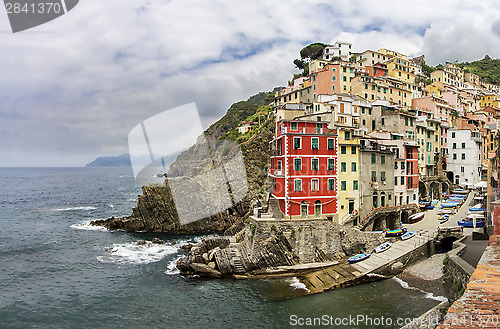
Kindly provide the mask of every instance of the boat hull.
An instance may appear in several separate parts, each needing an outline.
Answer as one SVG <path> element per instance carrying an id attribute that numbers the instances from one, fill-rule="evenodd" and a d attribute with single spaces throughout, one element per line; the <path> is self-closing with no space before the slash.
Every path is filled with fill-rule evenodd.
<path id="1" fill-rule="evenodd" d="M 355 263 L 366 259 L 371 255 L 368 253 L 362 253 L 364 254 L 359 254 L 348 258 L 348 261 L 350 264 Z"/>
<path id="2" fill-rule="evenodd" d="M 460 226 L 471 228 L 475 227 L 474 226 L 474 222 L 472 221 L 459 221 L 456 223 Z M 477 221 L 476 223 L 476 227 L 484 227 L 485 223 L 484 221 Z"/>

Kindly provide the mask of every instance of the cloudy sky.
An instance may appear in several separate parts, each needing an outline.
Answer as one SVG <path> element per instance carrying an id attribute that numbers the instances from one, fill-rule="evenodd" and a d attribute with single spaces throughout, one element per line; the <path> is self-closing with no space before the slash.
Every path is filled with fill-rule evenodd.
<path id="1" fill-rule="evenodd" d="M 352 42 L 354 52 L 384 47 L 412 55 L 426 54 L 428 64 L 436 64 L 446 61 L 477 60 L 487 54 L 495 58 L 500 57 L 500 8 L 496 0 L 371 1 L 367 0 L 303 1 L 167 0 L 80 0 L 79 4 L 67 14 L 39 27 L 13 34 L 5 10 L 0 11 L 0 166 L 82 166 L 98 156 L 123 154 L 128 151 L 127 134 L 145 119 L 172 108 L 193 102 L 197 104 L 204 129 L 219 118 L 232 103 L 247 98 L 256 92 L 272 90 L 275 86 L 284 85 L 296 71 L 292 62 L 302 47 L 316 41 L 331 43 L 340 40 Z"/>

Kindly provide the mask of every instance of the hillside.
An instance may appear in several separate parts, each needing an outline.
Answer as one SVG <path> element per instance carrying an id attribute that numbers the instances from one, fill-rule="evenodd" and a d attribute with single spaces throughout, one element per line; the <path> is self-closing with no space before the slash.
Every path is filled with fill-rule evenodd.
<path id="1" fill-rule="evenodd" d="M 216 214 L 191 223 L 181 224 L 169 181 L 167 179 L 164 184 L 144 186 L 142 195 L 138 197 L 137 205 L 130 216 L 119 218 L 110 218 L 106 220 L 95 220 L 91 225 L 103 226 L 109 229 L 119 229 L 129 231 L 165 232 L 173 233 L 230 232 L 241 229 L 244 221 L 248 216 L 259 199 L 266 195 L 270 183 L 267 178 L 267 170 L 269 159 L 269 143 L 273 137 L 274 117 L 270 111 L 270 107 L 266 105 L 258 106 L 267 100 L 268 93 L 262 93 L 252 97 L 247 101 L 237 102 L 231 106 L 224 117 L 210 127 L 206 133 L 207 141 L 210 145 L 211 151 L 210 158 L 204 152 L 204 141 L 199 141 L 189 149 L 183 152 L 170 167 L 169 176 L 179 178 L 176 182 L 187 182 L 205 177 L 207 172 L 213 171 L 213 166 L 222 161 L 226 165 L 231 165 L 233 157 L 238 148 L 234 147 L 236 142 L 241 147 L 248 185 L 248 191 L 239 202 L 235 203 L 232 207 Z M 190 204 L 204 204 L 209 206 L 212 201 L 207 199 L 205 194 L 193 193 L 185 196 Z M 258 123 L 260 118 L 260 124 L 255 124 L 251 131 L 244 134 L 239 134 L 236 128 L 243 122 L 252 121 Z M 205 181 L 207 187 L 218 182 Z M 232 167 L 228 172 L 235 172 Z"/>
<path id="2" fill-rule="evenodd" d="M 458 63 L 457 65 L 462 68 L 467 72 L 473 73 L 478 75 L 487 82 L 498 85 L 500 82 L 500 59 L 492 59 L 487 55 L 483 59 L 471 62 Z"/>
<path id="3" fill-rule="evenodd" d="M 124 167 L 131 166 L 131 163 L 129 154 L 122 154 L 124 155 L 116 156 L 111 156 L 99 157 L 90 163 L 86 164 L 85 167 Z"/>
<path id="4" fill-rule="evenodd" d="M 255 114 L 259 106 L 272 102 L 274 98 L 270 92 L 261 92 L 252 96 L 247 101 L 240 101 L 233 104 L 231 106 L 223 117 L 209 127 L 206 132 L 206 135 L 217 138 L 234 129 L 245 119 Z"/>

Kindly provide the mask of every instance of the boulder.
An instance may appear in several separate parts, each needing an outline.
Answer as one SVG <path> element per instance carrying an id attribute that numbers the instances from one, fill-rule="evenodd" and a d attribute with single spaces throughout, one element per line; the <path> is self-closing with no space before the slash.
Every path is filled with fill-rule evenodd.
<path id="1" fill-rule="evenodd" d="M 222 276 L 220 272 L 214 269 L 208 265 L 200 263 L 191 263 L 191 268 L 196 272 L 200 274 L 200 276 L 206 276 L 214 278 L 217 278 Z"/>

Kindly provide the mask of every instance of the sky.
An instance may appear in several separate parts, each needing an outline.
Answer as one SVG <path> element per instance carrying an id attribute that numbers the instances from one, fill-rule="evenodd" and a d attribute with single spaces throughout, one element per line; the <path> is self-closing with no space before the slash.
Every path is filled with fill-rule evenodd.
<path id="1" fill-rule="evenodd" d="M 170 109 L 195 102 L 204 129 L 221 117 L 231 104 L 261 91 L 269 91 L 278 86 L 283 86 L 298 70 L 292 65 L 301 48 L 312 42 L 333 43 L 338 40 L 351 42 L 354 52 L 387 48 L 413 56 L 425 54 L 427 63 L 433 65 L 447 61 L 470 61 L 480 59 L 486 54 L 494 58 L 500 58 L 500 4 L 495 0 L 462 1 L 458 0 L 421 1 L 351 0 L 320 1 L 312 0 L 264 1 L 208 0 L 80 0 L 77 6 L 66 14 L 43 25 L 18 33 L 12 33 L 5 9 L 0 12 L 0 166 L 82 166 L 99 156 L 119 155 L 128 152 L 127 138 L 130 131 L 144 120 Z"/>

